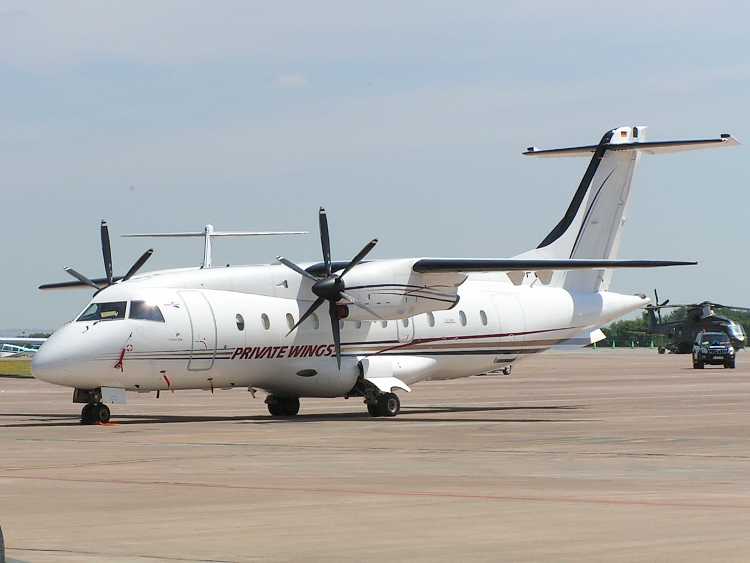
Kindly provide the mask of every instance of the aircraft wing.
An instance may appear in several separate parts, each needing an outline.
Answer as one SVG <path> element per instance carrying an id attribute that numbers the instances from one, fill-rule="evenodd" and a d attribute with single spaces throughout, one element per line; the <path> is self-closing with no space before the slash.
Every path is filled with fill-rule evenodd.
<path id="1" fill-rule="evenodd" d="M 598 259 L 467 259 L 445 258 L 423 258 L 416 261 L 412 268 L 414 272 L 427 274 L 432 273 L 457 273 L 466 274 L 474 272 L 505 272 L 515 285 L 521 284 L 526 272 L 534 272 L 545 283 L 549 283 L 555 271 L 620 269 L 694 265 L 698 262 L 682 261 Z"/>
<path id="2" fill-rule="evenodd" d="M 455 272 L 473 272 L 552 271 L 589 270 L 639 268 L 696 265 L 694 261 L 636 260 L 602 259 L 472 259 L 450 258 L 423 258 L 416 261 L 412 267 L 413 271 L 420 273 Z"/>

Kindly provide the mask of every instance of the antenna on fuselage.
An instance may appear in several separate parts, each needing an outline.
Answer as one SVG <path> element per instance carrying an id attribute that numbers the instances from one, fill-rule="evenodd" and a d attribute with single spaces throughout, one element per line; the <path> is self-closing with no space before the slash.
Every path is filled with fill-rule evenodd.
<path id="1" fill-rule="evenodd" d="M 308 234 L 308 231 L 216 231 L 212 224 L 206 224 L 202 231 L 165 233 L 133 233 L 120 235 L 124 237 L 173 238 L 200 237 L 204 238 L 204 253 L 201 268 L 210 268 L 212 265 L 212 238 L 217 237 L 237 237 L 260 236 L 295 235 Z"/>

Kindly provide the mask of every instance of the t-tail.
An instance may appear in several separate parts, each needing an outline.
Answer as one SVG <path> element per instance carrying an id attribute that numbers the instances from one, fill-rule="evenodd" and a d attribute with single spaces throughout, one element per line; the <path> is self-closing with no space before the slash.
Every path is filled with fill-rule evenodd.
<path id="1" fill-rule="evenodd" d="M 617 259 L 630 196 L 632 178 L 641 154 L 659 154 L 706 148 L 731 146 L 739 144 L 730 134 L 723 134 L 716 138 L 689 140 L 645 141 L 646 126 L 624 126 L 605 132 L 598 144 L 554 149 L 538 149 L 530 146 L 524 155 L 543 157 L 564 157 L 591 156 L 588 166 L 564 216 L 535 249 L 521 254 L 516 258 L 541 259 Z M 588 271 L 556 272 L 551 283 L 573 291 L 585 292 L 608 290 L 613 270 L 592 270 Z"/>

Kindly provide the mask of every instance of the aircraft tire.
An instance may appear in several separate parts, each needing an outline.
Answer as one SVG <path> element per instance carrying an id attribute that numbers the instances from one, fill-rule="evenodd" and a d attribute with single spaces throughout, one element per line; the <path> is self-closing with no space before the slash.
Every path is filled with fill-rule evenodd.
<path id="1" fill-rule="evenodd" d="M 285 399 L 282 403 L 285 416 L 295 416 L 299 413 L 300 407 L 300 402 L 298 397 Z"/>
<path id="2" fill-rule="evenodd" d="M 371 417 L 378 417 L 380 416 L 380 412 L 379 403 L 367 403 L 367 410 Z"/>
<path id="3" fill-rule="evenodd" d="M 270 414 L 275 417 L 284 416 L 294 416 L 298 414 L 300 407 L 300 403 L 299 398 L 279 397 L 275 397 L 271 396 L 267 402 L 268 409 Z"/>
<path id="4" fill-rule="evenodd" d="M 110 410 L 105 404 L 99 403 L 94 405 L 92 410 L 93 416 L 95 423 L 109 423 L 111 415 Z"/>
<path id="5" fill-rule="evenodd" d="M 400 411 L 400 401 L 397 394 L 392 393 L 384 393 L 378 397 L 378 408 L 380 416 L 389 417 L 394 417 L 398 415 Z"/>
<path id="6" fill-rule="evenodd" d="M 83 406 L 81 413 L 80 420 L 80 424 L 94 424 L 93 411 L 94 404 L 88 403 Z"/>

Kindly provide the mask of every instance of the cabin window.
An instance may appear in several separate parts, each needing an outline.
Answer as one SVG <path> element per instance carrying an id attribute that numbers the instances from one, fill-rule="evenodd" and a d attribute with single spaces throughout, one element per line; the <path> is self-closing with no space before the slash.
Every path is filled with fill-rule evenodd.
<path id="1" fill-rule="evenodd" d="M 288 313 L 286 315 L 286 321 L 288 326 L 290 330 L 292 330 L 294 326 L 294 318 L 292 314 Z"/>
<path id="2" fill-rule="evenodd" d="M 120 302 L 98 303 L 91 303 L 76 321 L 97 321 L 120 320 L 125 319 L 126 306 L 127 302 L 124 301 Z"/>
<path id="3" fill-rule="evenodd" d="M 402 325 L 406 328 L 408 328 L 409 324 L 409 320 L 408 318 L 404 318 L 403 320 L 402 318 Z"/>
<path id="4" fill-rule="evenodd" d="M 316 313 L 313 313 L 310 317 L 313 328 L 315 330 L 319 329 L 320 323 L 319 318 Z"/>
<path id="5" fill-rule="evenodd" d="M 435 317 L 433 313 L 432 312 L 428 312 L 427 314 L 427 318 L 428 326 L 430 327 L 434 327 L 435 325 Z"/>
<path id="6" fill-rule="evenodd" d="M 245 327 L 245 322 L 243 316 L 240 314 L 236 314 L 235 321 L 236 319 L 236 324 L 237 328 L 239 331 L 243 331 Z"/>
<path id="7" fill-rule="evenodd" d="M 263 327 L 266 331 L 270 329 L 270 320 L 267 314 L 263 313 L 261 316 L 261 320 Z"/>
<path id="8" fill-rule="evenodd" d="M 480 310 L 480 317 L 482 325 L 486 326 L 488 323 L 487 315 L 485 311 L 484 310 Z"/>
<path id="9" fill-rule="evenodd" d="M 459 311 L 459 319 L 461 326 L 466 326 L 467 324 L 467 319 L 466 315 L 464 311 Z"/>
<path id="10" fill-rule="evenodd" d="M 165 321 L 160 309 L 156 305 L 150 304 L 145 301 L 132 301 L 130 305 L 129 316 L 130 319 L 141 320 L 146 320 L 164 323 Z"/>
<path id="11" fill-rule="evenodd" d="M 382 323 L 381 324 L 382 328 L 387 328 L 388 325 L 388 321 L 384 320 L 380 322 Z"/>
<path id="12" fill-rule="evenodd" d="M 355 328 L 357 329 L 361 329 L 362 327 L 362 321 L 358 320 L 356 321 L 355 322 Z"/>

